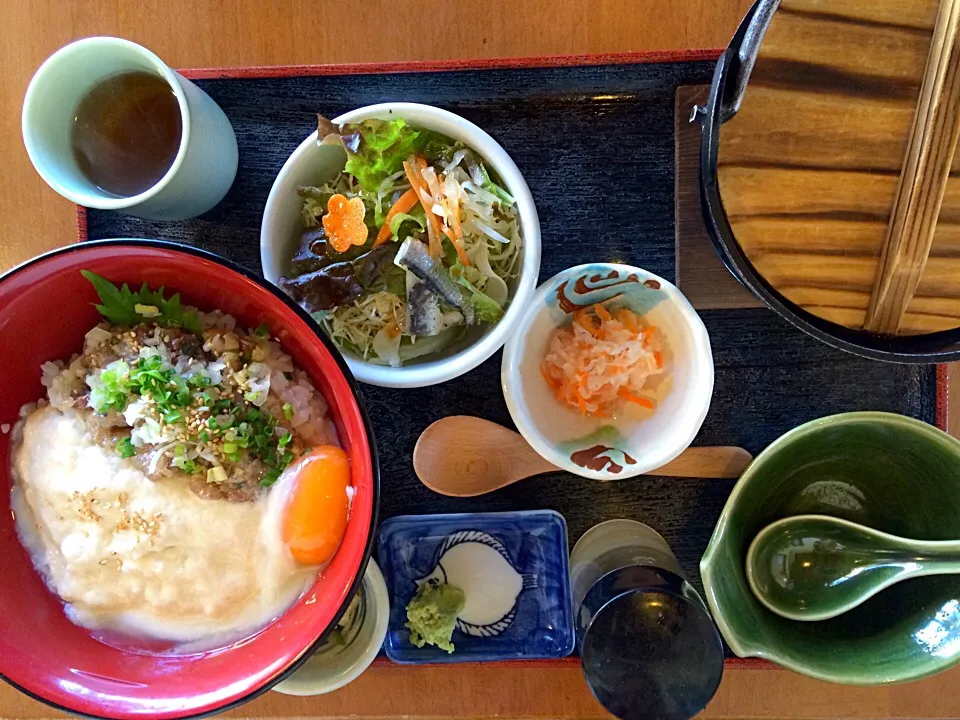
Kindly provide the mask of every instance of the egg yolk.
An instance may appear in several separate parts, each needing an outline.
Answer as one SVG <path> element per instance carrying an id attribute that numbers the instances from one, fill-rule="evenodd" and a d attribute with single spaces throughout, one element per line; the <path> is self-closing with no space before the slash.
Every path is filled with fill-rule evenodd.
<path id="1" fill-rule="evenodd" d="M 350 469 L 348 455 L 341 449 L 334 446 L 319 446 L 301 458 L 294 470 L 294 489 L 284 512 L 282 538 L 295 560 L 303 564 L 326 565 L 334 556 L 345 534 L 349 508 L 347 488 L 350 483 Z"/>

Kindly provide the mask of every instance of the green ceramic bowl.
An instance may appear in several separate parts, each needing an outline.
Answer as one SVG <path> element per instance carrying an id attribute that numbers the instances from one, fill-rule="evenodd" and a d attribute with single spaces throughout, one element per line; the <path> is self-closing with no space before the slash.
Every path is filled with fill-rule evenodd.
<path id="1" fill-rule="evenodd" d="M 960 540 L 960 441 L 920 421 L 893 414 L 866 412 L 831 416 L 802 425 L 778 439 L 754 460 L 732 491 L 700 565 L 708 604 L 729 646 L 738 656 L 763 658 L 813 677 L 840 683 L 867 685 L 900 682 L 930 676 L 960 662 L 960 575 L 910 579 L 887 589 L 857 608 L 834 619 L 817 622 L 791 621 L 771 613 L 753 597 L 745 574 L 745 557 L 749 544 L 758 531 L 774 520 L 797 514 L 825 514 L 843 518 L 896 535 L 925 540 Z"/>

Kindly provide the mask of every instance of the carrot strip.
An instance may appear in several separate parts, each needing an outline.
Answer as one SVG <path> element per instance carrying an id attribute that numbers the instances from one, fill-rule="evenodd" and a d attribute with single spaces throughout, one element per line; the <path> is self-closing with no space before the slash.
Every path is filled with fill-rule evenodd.
<path id="1" fill-rule="evenodd" d="M 641 333 L 641 329 L 634 314 L 626 308 L 623 308 L 619 310 L 618 309 L 616 317 L 630 332 L 637 334 Z"/>
<path id="2" fill-rule="evenodd" d="M 419 199 L 415 189 L 412 187 L 401 195 L 386 214 L 384 222 L 379 231 L 373 246 L 375 248 L 385 243 L 390 239 L 392 234 L 390 227 L 391 221 L 397 214 L 409 212 L 417 203 Z"/>
<path id="3" fill-rule="evenodd" d="M 464 245 L 462 241 L 462 229 L 458 232 L 450 227 L 450 232 L 443 232 L 432 209 L 424 206 L 428 216 L 434 219 L 436 234 L 438 238 L 438 242 L 441 233 L 448 237 L 456 250 L 460 262 L 466 267 L 471 265 L 469 258 L 466 253 Z M 426 160 L 423 156 L 418 155 L 413 159 L 416 165 L 419 173 L 428 167 Z M 459 228 L 459 207 L 452 213 L 456 216 L 455 223 Z M 421 181 L 426 184 L 421 175 Z"/>
<path id="4" fill-rule="evenodd" d="M 610 321 L 612 318 L 611 314 L 599 303 L 594 305 L 594 309 L 596 313 L 601 320 L 605 322 Z"/>
<path id="5" fill-rule="evenodd" d="M 655 326 L 650 326 L 644 329 L 643 329 L 642 333 L 644 337 L 644 342 L 649 342 L 653 337 L 657 329 Z"/>
<path id="6" fill-rule="evenodd" d="M 462 239 L 455 237 L 451 237 L 450 235 L 445 233 L 452 243 L 462 264 L 467 267 L 471 265 L 469 258 L 466 253 Z"/>
<path id="7" fill-rule="evenodd" d="M 583 310 L 579 310 L 574 313 L 574 322 L 578 324 L 590 334 L 594 337 L 598 337 L 599 333 L 599 329 L 594 326 L 589 315 Z"/>
<path id="8" fill-rule="evenodd" d="M 659 369 L 663 367 L 663 363 L 662 354 L 659 350 L 654 352 L 654 357 L 656 364 L 657 368 Z"/>
<path id="9" fill-rule="evenodd" d="M 579 407 L 583 416 L 587 414 L 586 399 L 584 394 L 587 377 L 587 373 L 580 373 L 578 377 L 577 396 Z"/>
<path id="10" fill-rule="evenodd" d="M 424 209 L 428 227 L 429 253 L 433 259 L 439 258 L 442 252 L 439 223 L 431 208 L 424 199 L 424 195 L 430 198 L 430 193 L 420 174 L 418 159 L 414 158 L 412 162 L 408 161 L 403 163 L 406 176 L 412 187 L 416 192 L 417 197 Z"/>
<path id="11" fill-rule="evenodd" d="M 544 363 L 541 363 L 540 370 L 542 376 L 549 386 L 555 390 L 561 388 L 561 383 L 550 375 L 547 370 Z"/>
<path id="12" fill-rule="evenodd" d="M 418 169 L 408 161 L 404 161 L 403 166 L 407 179 L 421 204 L 427 212 L 428 218 L 431 214 L 423 195 L 430 197 L 429 191 Z"/>
<path id="13" fill-rule="evenodd" d="M 635 395 L 623 388 L 621 388 L 618 394 L 623 399 L 648 409 L 655 409 L 655 403 L 651 400 L 647 398 Z"/>
<path id="14" fill-rule="evenodd" d="M 452 219 L 451 228 L 456 238 L 462 240 L 463 234 L 462 227 L 459 215 L 459 201 L 456 207 L 452 208 Z"/>
<path id="15" fill-rule="evenodd" d="M 452 237 L 449 233 L 448 235 L 456 250 L 461 263 L 465 266 L 470 266 L 470 260 L 466 253 L 464 244 L 462 239 L 463 235 L 459 217 L 459 207 L 452 208 L 452 222 L 451 227 Z"/>

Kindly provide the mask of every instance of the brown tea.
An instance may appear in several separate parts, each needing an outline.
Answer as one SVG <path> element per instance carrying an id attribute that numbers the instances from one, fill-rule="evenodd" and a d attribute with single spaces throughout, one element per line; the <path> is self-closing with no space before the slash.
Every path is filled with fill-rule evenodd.
<path id="1" fill-rule="evenodd" d="M 133 71 L 107 78 L 95 86 L 81 101 L 77 109 L 71 134 L 71 146 L 75 160 L 86 178 L 104 192 L 121 197 L 137 195 L 155 185 L 169 170 L 177 154 L 181 142 L 182 122 L 179 103 L 170 86 L 162 77 L 144 71 Z"/>

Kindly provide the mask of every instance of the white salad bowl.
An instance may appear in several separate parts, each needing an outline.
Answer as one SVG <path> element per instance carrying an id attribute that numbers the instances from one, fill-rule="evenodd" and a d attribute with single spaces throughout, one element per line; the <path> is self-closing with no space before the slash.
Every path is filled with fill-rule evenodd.
<path id="1" fill-rule="evenodd" d="M 389 119 L 402 118 L 414 127 L 435 131 L 462 142 L 476 152 L 499 177 L 505 189 L 516 199 L 523 245 L 520 274 L 513 285 L 505 313 L 497 323 L 472 333 L 453 346 L 400 367 L 392 367 L 367 361 L 348 352 L 341 351 L 351 371 L 359 381 L 378 386 L 405 388 L 430 386 L 458 377 L 478 366 L 496 352 L 514 331 L 534 292 L 539 272 L 541 247 L 539 219 L 529 188 L 516 165 L 499 143 L 479 127 L 454 113 L 427 105 L 395 102 L 379 104 L 356 109 L 332 120 L 336 124 L 357 122 L 372 118 Z M 319 184 L 333 179 L 345 164 L 345 153 L 338 146 L 318 146 L 318 134 L 315 130 L 294 151 L 282 167 L 272 187 L 264 209 L 260 240 L 262 271 L 267 280 L 276 284 L 286 274 L 289 263 L 298 246 L 301 230 L 301 199 L 297 193 L 298 186 Z"/>
<path id="2" fill-rule="evenodd" d="M 691 444 L 705 419 L 712 396 L 714 377 L 713 359 L 707 330 L 693 307 L 673 284 L 640 268 L 610 263 L 595 263 L 569 268 L 540 285 L 504 347 L 501 380 L 508 409 L 520 433 L 539 454 L 558 467 L 581 476 L 604 480 L 629 478 L 655 469 L 673 460 Z M 555 329 L 571 324 L 573 310 L 599 303 L 611 308 L 626 306 L 657 328 L 665 343 L 663 355 L 666 372 L 648 380 L 649 394 L 657 400 L 653 411 L 626 404 L 614 417 L 586 416 L 558 401 L 541 373 L 541 365 Z"/>

